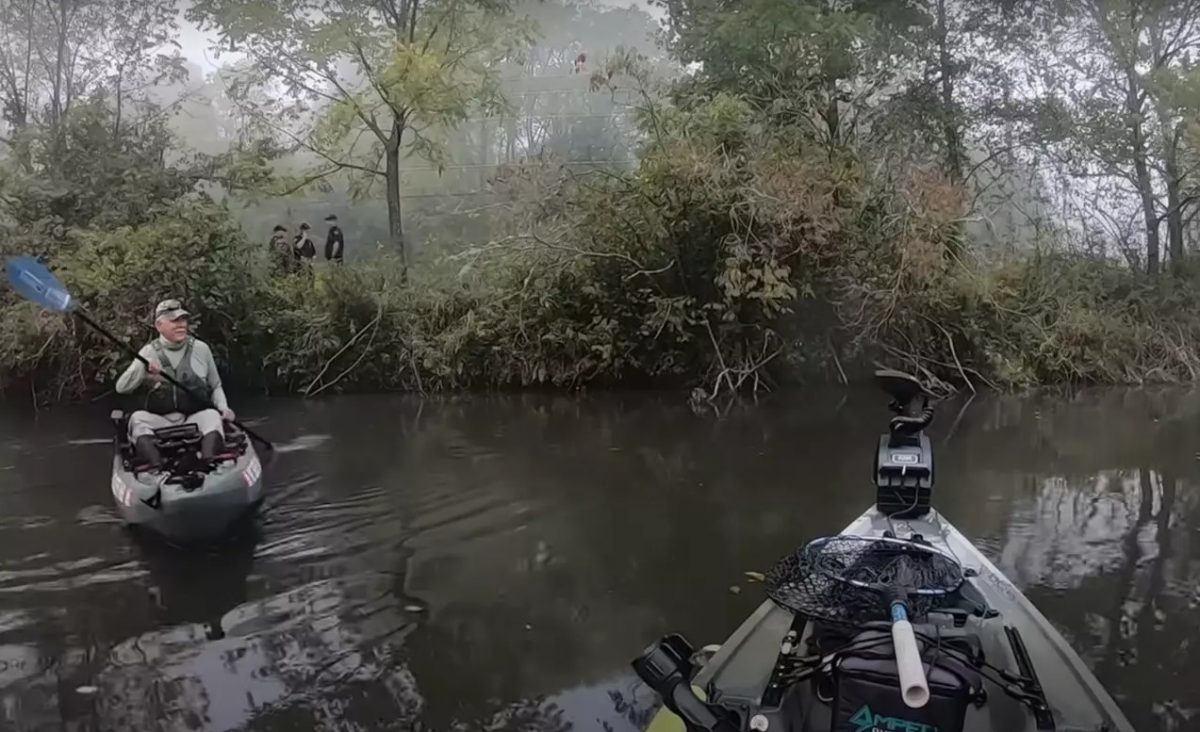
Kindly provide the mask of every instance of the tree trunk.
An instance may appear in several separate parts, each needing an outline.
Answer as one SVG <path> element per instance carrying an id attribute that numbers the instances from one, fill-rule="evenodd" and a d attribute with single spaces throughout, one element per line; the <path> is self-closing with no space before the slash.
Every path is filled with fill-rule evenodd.
<path id="1" fill-rule="evenodd" d="M 1170 254 L 1172 272 L 1178 272 L 1182 266 L 1185 254 L 1184 249 L 1184 214 L 1181 189 L 1184 182 L 1178 159 L 1181 128 L 1171 129 L 1170 120 L 1164 119 L 1164 175 L 1167 194 L 1167 209 L 1166 218 L 1168 237 L 1168 250 Z"/>
<path id="2" fill-rule="evenodd" d="M 1156 275 L 1159 270 L 1159 258 L 1161 250 L 1159 224 L 1155 208 L 1154 194 L 1144 151 L 1138 151 L 1137 143 L 1140 139 L 1140 130 L 1134 134 L 1135 146 L 1135 166 L 1138 190 L 1141 200 L 1146 230 L 1146 270 L 1148 275 Z"/>
<path id="3" fill-rule="evenodd" d="M 56 52 L 51 104 L 51 121 L 56 130 L 62 119 L 63 105 L 62 101 L 63 91 L 63 79 L 64 65 L 66 53 L 67 19 L 66 0 L 59 0 L 59 7 L 60 12 L 58 19 Z"/>
<path id="4" fill-rule="evenodd" d="M 517 127 L 515 118 L 509 117 L 505 119 L 505 162 L 509 163 L 513 162 L 515 155 L 517 135 Z"/>
<path id="5" fill-rule="evenodd" d="M 1129 115 L 1131 150 L 1136 176 L 1136 184 L 1141 202 L 1146 232 L 1146 270 L 1149 275 L 1155 275 L 1159 272 L 1160 242 L 1159 220 L 1156 211 L 1154 190 L 1147 160 L 1147 147 L 1143 129 L 1143 105 L 1137 78 L 1133 69 L 1127 69 L 1127 111 Z"/>
<path id="6" fill-rule="evenodd" d="M 119 143 L 120 139 L 120 129 L 122 117 L 123 89 L 123 67 L 118 67 L 116 88 L 115 91 L 116 96 L 115 113 L 113 128 L 113 134 L 114 144 Z"/>
<path id="7" fill-rule="evenodd" d="M 398 120 L 393 123 L 392 133 L 385 148 L 386 170 L 386 200 L 388 211 L 389 232 L 391 245 L 398 253 L 401 260 L 402 270 L 406 275 L 408 262 L 403 228 L 400 192 L 400 173 L 399 164 L 400 142 L 403 131 L 403 124 Z"/>
<path id="8" fill-rule="evenodd" d="M 953 63 L 948 44 L 948 32 L 946 18 L 946 0 L 937 0 L 937 30 L 942 110 L 941 110 L 943 130 L 946 146 L 946 167 L 947 173 L 953 181 L 958 182 L 963 179 L 963 152 L 957 122 L 954 100 Z"/>
<path id="9" fill-rule="evenodd" d="M 1168 245 L 1171 261 L 1171 270 L 1178 272 L 1182 264 L 1185 256 L 1184 245 L 1184 234 L 1183 213 L 1181 204 L 1180 185 L 1177 175 L 1177 170 L 1172 172 L 1172 164 L 1167 163 L 1167 198 L 1168 212 L 1166 216 L 1168 239 Z"/>
<path id="10" fill-rule="evenodd" d="M 491 131 L 488 125 L 488 120 L 485 118 L 481 120 L 480 140 L 480 144 L 478 160 L 479 164 L 486 167 L 490 163 L 492 142 Z"/>
<path id="11" fill-rule="evenodd" d="M 29 6 L 26 10 L 25 62 L 23 84 L 20 93 L 14 86 L 14 94 L 18 97 L 16 118 L 14 122 L 14 138 L 26 127 L 29 121 L 30 105 L 30 94 L 32 63 L 34 52 L 33 23 L 34 11 L 33 0 L 30 0 Z M 32 149 L 27 145 L 21 145 L 17 152 L 19 164 L 26 173 L 33 173 Z"/>
<path id="12" fill-rule="evenodd" d="M 1165 215 L 1168 237 L 1167 249 L 1169 253 L 1171 271 L 1178 273 L 1183 265 L 1184 255 L 1184 218 L 1182 189 L 1185 175 L 1181 173 L 1179 155 L 1184 128 L 1183 122 L 1176 124 L 1166 99 L 1160 95 L 1155 104 L 1160 130 L 1163 174 L 1167 197 L 1167 209 Z M 1154 69 L 1166 67 L 1168 61 L 1161 26 L 1151 30 L 1150 39 L 1152 44 Z"/>
<path id="13" fill-rule="evenodd" d="M 493 170 L 490 166 L 492 147 L 492 139 L 491 130 L 488 124 L 488 120 L 485 117 L 481 122 L 479 161 L 480 167 L 480 190 L 486 190 L 490 184 L 490 181 Z"/>
<path id="14" fill-rule="evenodd" d="M 828 131 L 830 152 L 838 146 L 840 139 L 840 111 L 837 92 L 837 78 L 829 77 L 826 81 L 826 91 L 828 98 L 822 117 Z"/>

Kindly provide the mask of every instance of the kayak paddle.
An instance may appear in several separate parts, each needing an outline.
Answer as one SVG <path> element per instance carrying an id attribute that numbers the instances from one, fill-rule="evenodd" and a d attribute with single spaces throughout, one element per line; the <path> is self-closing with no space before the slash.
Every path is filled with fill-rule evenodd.
<path id="1" fill-rule="evenodd" d="M 119 339 L 95 321 L 79 306 L 65 286 L 36 258 L 29 256 L 8 257 L 6 268 L 7 279 L 15 291 L 23 297 L 51 311 L 69 313 L 76 317 L 149 368 L 150 364 L 136 349 Z M 209 408 L 216 409 L 210 400 L 189 389 L 164 370 L 160 375 L 172 384 L 188 393 Z M 269 452 L 275 450 L 272 443 L 235 419 L 233 424 L 266 447 Z"/>

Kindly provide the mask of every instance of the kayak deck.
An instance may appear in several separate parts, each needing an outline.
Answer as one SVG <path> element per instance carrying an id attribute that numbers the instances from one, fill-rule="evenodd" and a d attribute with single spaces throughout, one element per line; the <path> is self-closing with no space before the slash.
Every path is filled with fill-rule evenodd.
<path id="1" fill-rule="evenodd" d="M 162 470 L 148 470 L 146 465 L 140 465 L 127 436 L 126 414 L 115 409 L 111 416 L 114 427 L 114 450 L 111 482 L 114 504 L 124 523 L 151 531 L 174 541 L 201 541 L 219 537 L 240 520 L 253 513 L 262 501 L 262 463 L 246 435 L 225 424 L 225 453 L 216 461 L 198 460 L 200 433 L 193 425 L 183 425 L 154 431 L 154 435 L 164 459 Z"/>
<path id="2" fill-rule="evenodd" d="M 916 533 L 936 548 L 956 558 L 967 572 L 962 593 L 981 599 L 990 610 L 985 617 L 968 613 L 958 630 L 952 618 L 933 613 L 913 626 L 915 631 L 938 636 L 975 635 L 986 663 L 1017 675 L 1036 678 L 1046 705 L 1041 711 L 1009 694 L 994 678 L 984 680 L 985 698 L 968 706 L 962 729 L 978 732 L 1001 730 L 1008 732 L 1051 730 L 1079 732 L 1134 732 L 1124 714 L 1061 635 L 1012 583 L 947 521 L 931 509 L 919 519 L 890 519 L 873 507 L 850 524 L 842 533 L 863 536 L 910 538 Z M 740 626 L 699 671 L 691 683 L 703 691 L 709 701 L 736 713 L 743 729 L 830 731 L 833 727 L 829 687 L 820 685 L 821 675 L 793 683 L 779 683 L 781 648 L 789 632 L 796 632 L 796 655 L 809 655 L 813 624 L 768 599 Z M 655 732 L 684 729 L 681 719 L 664 707 L 649 727 Z M 902 720 L 887 718 L 853 728 L 856 732 L 871 732 L 875 729 L 909 729 Z M 912 724 L 912 732 L 930 732 L 925 725 Z"/>
<path id="3" fill-rule="evenodd" d="M 117 510 L 126 524 L 143 527 L 176 541 L 204 540 L 222 535 L 231 526 L 255 509 L 262 499 L 261 462 L 250 447 L 237 461 L 220 465 L 205 477 L 199 487 L 190 490 L 179 484 L 165 482 L 162 474 L 142 472 L 135 474 L 125 469 L 119 456 L 114 456 L 113 475 L 113 495 Z"/>

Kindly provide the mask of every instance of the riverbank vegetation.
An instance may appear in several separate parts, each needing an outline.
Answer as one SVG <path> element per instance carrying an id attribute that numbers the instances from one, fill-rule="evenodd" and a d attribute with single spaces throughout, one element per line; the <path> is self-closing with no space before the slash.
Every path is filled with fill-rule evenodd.
<path id="1" fill-rule="evenodd" d="M 442 390 L 547 386 L 687 386 L 699 399 L 793 383 L 855 380 L 876 362 L 909 369 L 960 388 L 1195 380 L 1200 374 L 1200 269 L 1192 261 L 1200 202 L 1200 2 L 925 0 L 850 3 L 700 0 L 664 3 L 656 14 L 583 3 L 444 0 L 387 6 L 343 0 L 317 19 L 255 0 L 202 0 L 172 22 L 172 3 L 96 6 L 63 1 L 53 24 L 30 3 L 11 0 L 0 12 L 0 102 L 0 254 L 42 254 L 94 315 L 134 343 L 149 337 L 148 311 L 162 296 L 183 296 L 236 388 L 315 395 L 347 390 Z M 4 288 L 0 293 L 0 379 L 6 393 L 30 394 L 39 402 L 103 394 L 125 357 L 63 316 L 44 313 Z M 336 211 L 349 240 L 346 265 L 279 272 L 264 246 L 275 223 L 316 222 Z M 170 45 L 183 21 L 239 57 L 205 78 Z"/>

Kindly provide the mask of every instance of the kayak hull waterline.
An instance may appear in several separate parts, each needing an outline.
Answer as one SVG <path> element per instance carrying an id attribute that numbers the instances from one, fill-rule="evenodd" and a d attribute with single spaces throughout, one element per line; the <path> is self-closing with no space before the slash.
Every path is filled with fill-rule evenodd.
<path id="1" fill-rule="evenodd" d="M 949 522 L 932 510 L 920 519 L 891 519 L 872 507 L 844 529 L 843 534 L 882 538 L 889 529 L 902 539 L 917 533 L 936 548 L 955 557 L 972 576 L 966 580 L 999 615 L 989 619 L 969 618 L 963 629 L 980 637 L 984 654 L 990 663 L 1017 671 L 1017 663 L 1004 627 L 1013 627 L 1019 633 L 1046 698 L 1055 726 L 1039 728 L 1037 719 L 999 689 L 989 689 L 988 703 L 968 709 L 964 728 L 973 731 L 1032 732 L 1036 730 L 1134 732 L 1134 728 L 1082 660 L 1035 606 Z M 711 701 L 727 707 L 748 709 L 772 722 L 770 711 L 762 706 L 780 648 L 787 633 L 793 628 L 794 613 L 768 599 L 757 608 L 699 670 L 692 682 Z M 682 720 L 665 707 L 656 714 L 646 732 L 684 731 Z M 816 713 L 801 726 L 768 725 L 770 729 L 831 730 L 828 710 L 821 719 L 821 703 L 811 705 Z"/>
<path id="2" fill-rule="evenodd" d="M 933 395 L 915 377 L 884 369 L 874 377 L 892 399 L 889 432 L 880 437 L 875 460 L 875 503 L 835 537 L 816 537 L 779 561 L 766 577 L 767 598 L 721 646 L 699 653 L 678 633 L 665 636 L 632 662 L 635 672 L 665 703 L 648 726 L 648 732 L 1014 732 L 1135 732 L 1119 706 L 1055 627 L 1005 575 L 933 507 L 934 463 L 931 443 L 924 431 L 933 420 Z"/>
<path id="3" fill-rule="evenodd" d="M 149 471 L 136 464 L 127 440 L 124 436 L 125 420 L 121 412 L 113 412 L 114 427 L 117 431 L 112 466 L 111 491 L 116 509 L 125 525 L 157 534 L 175 542 L 197 542 L 219 538 L 241 521 L 253 515 L 263 498 L 262 463 L 251 442 L 232 427 L 226 426 L 227 457 L 201 471 Z M 194 447 L 186 434 L 183 441 L 189 451 Z"/>

